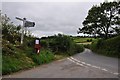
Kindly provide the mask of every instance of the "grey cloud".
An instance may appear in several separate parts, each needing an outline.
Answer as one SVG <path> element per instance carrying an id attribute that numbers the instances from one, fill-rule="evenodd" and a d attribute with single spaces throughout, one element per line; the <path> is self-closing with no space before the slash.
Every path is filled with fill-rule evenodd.
<path id="1" fill-rule="evenodd" d="M 36 24 L 34 28 L 29 28 L 30 31 L 34 34 L 39 35 L 40 33 L 40 36 L 45 35 L 51 35 L 60 32 L 65 34 L 76 35 L 76 34 L 78 27 L 82 27 L 82 22 L 85 18 L 87 16 L 87 12 L 94 4 L 98 4 L 99 2 L 67 2 L 35 2 L 4 2 L 2 5 L 3 10 L 2 11 L 8 15 L 15 24 L 22 24 L 22 23 L 14 18 L 17 16 L 22 18 L 25 17 L 28 19 L 26 20 L 35 21 Z"/>

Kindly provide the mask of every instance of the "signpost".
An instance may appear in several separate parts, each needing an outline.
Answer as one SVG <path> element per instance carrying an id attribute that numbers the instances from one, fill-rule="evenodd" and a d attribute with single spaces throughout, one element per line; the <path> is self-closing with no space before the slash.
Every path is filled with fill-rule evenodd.
<path id="1" fill-rule="evenodd" d="M 23 25 L 21 29 L 22 29 L 21 40 L 21 44 L 23 44 L 24 33 L 24 29 L 28 27 L 34 27 L 35 26 L 35 22 L 31 22 L 26 20 L 26 18 L 20 19 L 22 18 L 17 17 L 15 18 L 21 21 L 23 21 Z"/>
<path id="2" fill-rule="evenodd" d="M 24 28 L 25 27 L 34 27 L 35 23 L 33 22 L 27 21 L 26 20 Z"/>

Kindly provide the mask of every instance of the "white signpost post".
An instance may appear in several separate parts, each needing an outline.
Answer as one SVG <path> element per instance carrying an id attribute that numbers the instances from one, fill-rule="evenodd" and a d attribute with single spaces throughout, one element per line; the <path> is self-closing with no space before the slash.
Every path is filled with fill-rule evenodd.
<path id="1" fill-rule="evenodd" d="M 35 26 L 35 22 L 31 22 L 26 20 L 26 18 L 24 18 L 22 19 L 17 17 L 15 18 L 21 21 L 23 21 L 23 25 L 21 29 L 22 29 L 21 40 L 21 44 L 23 44 L 24 33 L 24 29 L 28 27 L 34 27 Z"/>

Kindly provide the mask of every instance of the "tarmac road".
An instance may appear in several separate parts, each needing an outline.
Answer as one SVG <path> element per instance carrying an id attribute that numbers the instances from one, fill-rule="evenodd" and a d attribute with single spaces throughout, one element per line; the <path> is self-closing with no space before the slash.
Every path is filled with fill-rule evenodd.
<path id="1" fill-rule="evenodd" d="M 76 54 L 76 55 L 63 59 L 49 63 L 49 64 L 42 65 L 38 67 L 34 68 L 33 69 L 20 72 L 15 73 L 10 75 L 3 76 L 3 78 L 118 78 L 118 60 L 117 58 L 113 58 L 99 55 L 98 54 L 94 54 L 91 50 L 87 49 L 85 49 L 84 52 Z"/>

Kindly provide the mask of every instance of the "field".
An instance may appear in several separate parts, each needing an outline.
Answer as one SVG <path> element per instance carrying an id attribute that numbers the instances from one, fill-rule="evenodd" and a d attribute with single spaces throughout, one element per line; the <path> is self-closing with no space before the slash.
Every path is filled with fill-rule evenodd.
<path id="1" fill-rule="evenodd" d="M 77 37 L 73 37 L 74 42 L 78 43 L 76 44 L 81 44 L 85 45 L 90 44 L 93 42 L 97 41 L 99 39 L 95 38 L 97 39 L 93 38 L 85 38 Z"/>

